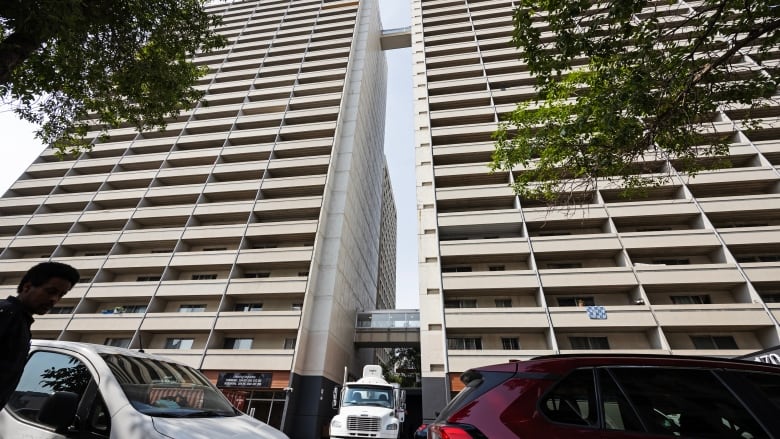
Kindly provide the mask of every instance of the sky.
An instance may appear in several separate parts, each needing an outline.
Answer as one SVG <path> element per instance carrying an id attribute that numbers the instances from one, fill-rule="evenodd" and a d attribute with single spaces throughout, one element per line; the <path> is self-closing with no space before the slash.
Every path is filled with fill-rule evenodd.
<path id="1" fill-rule="evenodd" d="M 417 236 L 414 149 L 411 48 L 405 48 L 385 52 L 388 65 L 388 99 L 386 111 L 385 151 L 397 209 L 397 299 L 396 308 L 401 309 L 418 308 Z M 35 125 L 19 120 L 7 107 L 0 107 L 0 194 L 4 193 L 11 184 L 18 178 L 43 150 L 44 146 L 34 138 Z M 411 4 L 409 0 L 379 0 L 383 28 L 390 29 L 410 26 Z"/>

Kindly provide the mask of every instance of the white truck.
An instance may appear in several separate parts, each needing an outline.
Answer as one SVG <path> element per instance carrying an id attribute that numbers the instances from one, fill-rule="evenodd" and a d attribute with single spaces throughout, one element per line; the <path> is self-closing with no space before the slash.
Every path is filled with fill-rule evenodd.
<path id="1" fill-rule="evenodd" d="M 359 438 L 398 439 L 400 434 L 405 412 L 405 393 L 397 383 L 389 383 L 383 378 L 381 366 L 377 365 L 366 365 L 363 369 L 363 376 L 355 382 L 345 382 L 339 394 L 334 395 L 333 407 L 339 409 L 338 414 L 330 421 L 330 438 Z"/>

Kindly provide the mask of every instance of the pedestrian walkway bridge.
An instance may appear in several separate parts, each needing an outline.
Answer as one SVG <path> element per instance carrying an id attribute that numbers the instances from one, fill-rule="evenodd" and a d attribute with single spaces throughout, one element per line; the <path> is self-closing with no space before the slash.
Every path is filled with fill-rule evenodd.
<path id="1" fill-rule="evenodd" d="M 356 323 L 355 344 L 357 348 L 404 347 L 419 347 L 420 339 L 420 323 L 419 310 L 375 310 L 358 313 Z"/>

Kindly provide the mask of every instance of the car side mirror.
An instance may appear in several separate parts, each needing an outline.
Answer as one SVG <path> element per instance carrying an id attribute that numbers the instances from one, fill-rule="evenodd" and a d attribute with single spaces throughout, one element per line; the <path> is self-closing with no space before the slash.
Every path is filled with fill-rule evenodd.
<path id="1" fill-rule="evenodd" d="M 43 424 L 54 428 L 58 432 L 64 431 L 73 424 L 75 418 L 80 397 L 77 393 L 65 391 L 60 391 L 52 394 L 44 401 L 38 414 L 38 421 Z"/>

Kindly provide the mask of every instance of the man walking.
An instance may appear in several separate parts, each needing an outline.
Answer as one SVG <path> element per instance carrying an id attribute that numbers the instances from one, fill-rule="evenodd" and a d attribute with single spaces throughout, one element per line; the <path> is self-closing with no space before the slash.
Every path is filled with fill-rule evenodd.
<path id="1" fill-rule="evenodd" d="M 69 265 L 56 262 L 43 262 L 32 267 L 22 278 L 17 288 L 17 297 L 10 296 L 4 300 L 0 300 L 0 410 L 4 407 L 15 390 L 26 363 L 29 352 L 31 336 L 30 328 L 34 320 L 32 314 L 45 314 L 75 285 L 79 278 L 79 272 Z"/>

